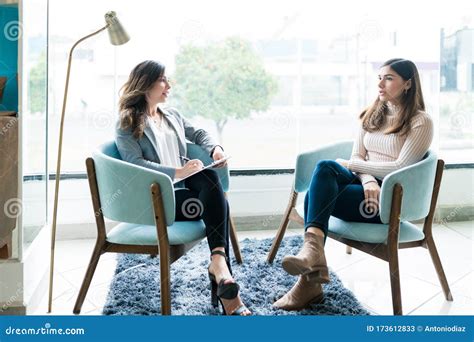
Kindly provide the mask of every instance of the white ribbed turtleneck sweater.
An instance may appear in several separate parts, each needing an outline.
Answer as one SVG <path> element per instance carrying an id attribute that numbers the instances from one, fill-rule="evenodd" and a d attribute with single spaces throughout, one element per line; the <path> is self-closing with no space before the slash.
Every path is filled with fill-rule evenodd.
<path id="1" fill-rule="evenodd" d="M 388 106 L 389 111 L 385 125 L 381 130 L 373 132 L 367 132 L 361 126 L 358 136 L 355 140 L 352 153 L 351 158 L 348 164 L 348 168 L 359 175 L 362 185 L 371 181 L 376 181 L 374 177 L 381 179 L 391 172 L 420 161 L 428 150 L 430 146 L 433 136 L 433 125 L 432 120 L 426 112 L 419 111 L 411 120 L 411 128 L 408 134 L 404 136 L 397 134 L 387 134 L 383 133 L 386 128 L 392 124 L 398 114 L 398 107 L 391 105 Z"/>

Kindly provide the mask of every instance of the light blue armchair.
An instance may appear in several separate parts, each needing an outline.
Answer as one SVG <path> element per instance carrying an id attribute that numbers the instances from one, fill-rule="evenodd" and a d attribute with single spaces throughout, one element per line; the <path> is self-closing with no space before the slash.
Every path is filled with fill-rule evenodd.
<path id="1" fill-rule="evenodd" d="M 96 243 L 81 287 L 73 311 L 76 315 L 80 312 L 101 254 L 109 252 L 149 254 L 153 256 L 159 255 L 160 261 L 161 311 L 163 315 L 171 315 L 170 280 L 170 264 L 179 258 L 205 237 L 205 226 L 203 221 L 175 221 L 175 201 L 172 180 L 165 174 L 122 161 L 114 141 L 101 146 L 86 162 L 88 177 L 98 234 Z M 198 145 L 188 144 L 188 157 L 202 160 L 205 164 L 209 163 L 209 156 Z M 231 224 L 231 237 L 237 262 L 242 262 L 235 227 Z M 226 167 L 218 171 L 225 192 L 229 186 L 229 172 Z M 104 218 L 121 222 L 106 234 Z"/>
<path id="2" fill-rule="evenodd" d="M 432 223 L 444 166 L 444 161 L 438 160 L 433 152 L 429 151 L 425 156 L 422 161 L 391 173 L 384 178 L 381 189 L 379 205 L 379 211 L 382 224 L 347 222 L 334 217 L 329 218 L 329 237 L 347 245 L 347 252 L 351 253 L 351 246 L 376 257 L 389 262 L 393 310 L 395 315 L 402 315 L 402 310 L 398 255 L 398 249 L 417 247 L 427 248 L 430 254 L 446 299 L 449 301 L 453 300 L 447 280 L 436 248 L 432 233 Z M 290 220 L 303 224 L 304 209 L 302 205 L 296 207 L 297 198 L 300 193 L 304 193 L 308 190 L 314 168 L 319 160 L 341 158 L 350 159 L 352 148 L 352 142 L 347 141 L 326 146 L 310 152 L 300 154 L 297 158 L 295 172 L 295 178 L 288 205 L 276 236 L 270 249 L 267 261 L 271 263 L 275 257 Z M 409 221 L 424 219 L 424 227 L 420 229 Z"/>

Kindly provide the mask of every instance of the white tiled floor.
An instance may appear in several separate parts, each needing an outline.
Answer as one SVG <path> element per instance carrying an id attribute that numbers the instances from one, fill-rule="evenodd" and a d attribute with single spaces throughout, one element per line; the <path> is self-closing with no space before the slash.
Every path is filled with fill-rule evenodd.
<path id="1" fill-rule="evenodd" d="M 427 250 L 420 248 L 399 251 L 400 262 L 402 299 L 404 313 L 408 315 L 474 315 L 474 267 L 473 222 L 454 222 L 444 226 L 434 225 L 434 236 L 454 299 L 453 303 L 446 301 Z M 346 287 L 350 289 L 367 309 L 374 314 L 392 315 L 392 307 L 388 263 L 367 255 L 354 249 L 351 255 L 345 254 L 345 246 L 328 238 L 326 246 L 326 254 L 329 266 L 337 273 Z M 53 309 L 54 315 L 70 315 L 94 245 L 95 240 L 57 241 L 57 254 Z M 81 314 L 90 315 L 100 315 L 116 265 L 115 254 L 109 253 L 102 256 L 89 289 Z M 250 238 L 263 238 L 274 237 L 275 231 L 238 232 L 239 239 Z M 46 297 L 43 302 L 36 314 L 46 314 Z M 302 230 L 289 230 L 286 235 L 301 234 Z"/>

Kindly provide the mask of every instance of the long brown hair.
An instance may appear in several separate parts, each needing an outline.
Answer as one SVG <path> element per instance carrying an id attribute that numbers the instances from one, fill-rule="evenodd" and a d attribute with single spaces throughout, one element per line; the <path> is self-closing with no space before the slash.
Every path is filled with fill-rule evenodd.
<path id="1" fill-rule="evenodd" d="M 120 129 L 131 129 L 133 136 L 137 139 L 141 138 L 146 124 L 146 118 L 148 107 L 146 97 L 147 92 L 151 89 L 157 80 L 165 74 L 165 67 L 160 63 L 155 61 L 147 60 L 137 65 L 131 72 L 127 81 L 120 90 L 121 94 L 119 102 L 120 120 Z"/>
<path id="2" fill-rule="evenodd" d="M 410 131 L 411 127 L 411 119 L 420 111 L 425 111 L 425 108 L 419 75 L 416 65 L 411 61 L 399 58 L 395 58 L 385 62 L 381 67 L 388 66 L 405 81 L 411 80 L 411 86 L 402 96 L 400 106 L 400 110 L 393 124 L 384 131 L 385 134 L 397 133 L 404 135 Z M 360 115 L 362 122 L 362 126 L 366 131 L 371 132 L 379 130 L 384 126 L 388 109 L 387 103 L 381 100 L 377 97 L 373 104 L 364 110 Z"/>

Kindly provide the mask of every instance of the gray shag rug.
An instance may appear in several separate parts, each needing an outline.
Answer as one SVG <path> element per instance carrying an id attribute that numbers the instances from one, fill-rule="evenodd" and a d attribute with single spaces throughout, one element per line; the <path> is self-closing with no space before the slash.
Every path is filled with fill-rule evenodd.
<path id="1" fill-rule="evenodd" d="M 330 272 L 331 282 L 323 285 L 325 297 L 321 304 L 313 304 L 310 308 L 297 312 L 289 312 L 272 308 L 272 303 L 292 287 L 297 278 L 286 273 L 281 266 L 281 260 L 285 255 L 297 253 L 304 242 L 300 235 L 284 238 L 273 265 L 266 263 L 266 258 L 271 245 L 272 239 L 246 239 L 241 242 L 241 250 L 244 262 L 241 266 L 232 259 L 233 275 L 241 287 L 241 298 L 254 315 L 369 315 L 351 292 L 345 288 L 334 272 Z M 151 258 L 147 255 L 119 254 L 117 268 L 103 310 L 103 315 L 160 315 L 159 267 L 159 257 Z M 210 285 L 207 273 L 207 268 L 209 261 L 209 249 L 205 240 L 171 265 L 171 294 L 173 315 L 217 315 L 221 312 L 210 305 Z"/>

